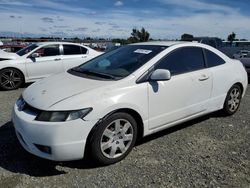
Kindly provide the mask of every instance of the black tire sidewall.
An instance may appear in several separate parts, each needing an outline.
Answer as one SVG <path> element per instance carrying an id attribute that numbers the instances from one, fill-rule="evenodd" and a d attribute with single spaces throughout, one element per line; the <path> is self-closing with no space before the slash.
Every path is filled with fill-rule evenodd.
<path id="1" fill-rule="evenodd" d="M 136 141 L 137 135 L 137 124 L 134 118 L 130 115 L 126 113 L 120 112 L 119 112 L 111 115 L 106 118 L 100 123 L 99 123 L 95 129 L 94 133 L 91 139 L 91 148 L 90 146 L 91 151 L 91 155 L 94 159 L 96 161 L 99 163 L 106 165 L 112 164 L 120 161 L 127 156 L 132 149 Z M 131 124 L 133 128 L 133 134 L 134 136 L 131 144 L 127 151 L 124 154 L 117 158 L 113 159 L 108 158 L 105 156 L 103 154 L 101 150 L 100 143 L 103 133 L 106 128 L 112 121 L 116 120 L 117 119 L 123 119 L 128 120 Z"/>
<path id="2" fill-rule="evenodd" d="M 0 89 L 5 90 L 12 90 L 16 89 L 20 87 L 24 84 L 24 77 L 22 73 L 20 73 L 22 72 L 14 68 L 5 68 L 7 69 L 0 70 L 0 77 L 2 74 L 3 73 L 8 70 L 12 70 L 16 72 L 17 74 L 18 72 L 18 76 L 19 75 L 21 80 L 20 84 L 16 85 L 14 88 L 10 89 L 2 86 L 0 82 Z M 0 81 L 1 83 L 1 79 Z"/>

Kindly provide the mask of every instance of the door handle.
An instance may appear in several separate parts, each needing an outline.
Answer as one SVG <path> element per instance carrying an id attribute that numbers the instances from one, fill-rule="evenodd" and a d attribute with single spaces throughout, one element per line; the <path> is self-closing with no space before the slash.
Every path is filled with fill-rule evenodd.
<path id="1" fill-rule="evenodd" d="M 85 56 L 82 56 L 82 58 L 87 58 L 87 55 L 83 55 Z"/>
<path id="2" fill-rule="evenodd" d="M 54 61 L 60 61 L 61 59 L 62 58 L 58 58 L 54 59 Z"/>
<path id="3" fill-rule="evenodd" d="M 203 73 L 199 79 L 199 81 L 204 81 L 210 78 L 208 77 L 210 76 L 208 76 L 204 74 Z"/>

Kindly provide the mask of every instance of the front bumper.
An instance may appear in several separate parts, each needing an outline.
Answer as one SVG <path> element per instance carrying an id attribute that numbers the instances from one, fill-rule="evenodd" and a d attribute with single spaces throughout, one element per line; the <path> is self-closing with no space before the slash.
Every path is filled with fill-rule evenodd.
<path id="1" fill-rule="evenodd" d="M 79 119 L 71 121 L 63 122 L 45 122 L 35 121 L 36 114 L 31 112 L 23 111 L 19 111 L 16 104 L 15 104 L 12 115 L 12 119 L 15 129 L 17 137 L 24 149 L 33 154 L 40 157 L 55 161 L 66 161 L 82 159 L 84 156 L 84 152 L 87 138 L 91 130 L 98 121 L 86 121 Z M 46 148 L 45 151 L 40 148 Z"/>

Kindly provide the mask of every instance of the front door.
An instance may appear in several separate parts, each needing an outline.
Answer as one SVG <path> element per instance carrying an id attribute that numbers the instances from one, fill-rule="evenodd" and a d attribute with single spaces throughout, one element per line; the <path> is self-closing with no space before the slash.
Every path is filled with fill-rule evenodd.
<path id="1" fill-rule="evenodd" d="M 50 76 L 50 75 L 65 71 L 64 70 L 63 67 L 61 53 L 60 55 L 59 45 L 47 45 L 45 46 L 40 48 L 33 53 L 34 55 L 31 54 L 27 59 L 26 64 L 26 69 L 28 74 L 29 80 L 35 80 Z"/>
<path id="2" fill-rule="evenodd" d="M 187 47 L 178 49 L 168 55 L 159 62 L 155 67 L 155 69 L 167 69 L 172 73 L 172 77 L 169 81 L 164 81 L 152 82 L 148 83 L 149 109 L 149 129 L 157 128 L 197 114 L 201 113 L 207 109 L 207 104 L 211 94 L 212 84 L 212 74 L 205 66 L 202 49 L 194 47 Z"/>

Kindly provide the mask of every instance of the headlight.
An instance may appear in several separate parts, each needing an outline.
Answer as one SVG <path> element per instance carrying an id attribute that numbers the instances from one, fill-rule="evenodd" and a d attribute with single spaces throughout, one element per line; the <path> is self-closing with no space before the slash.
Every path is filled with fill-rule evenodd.
<path id="1" fill-rule="evenodd" d="M 69 121 L 74 120 L 79 118 L 83 118 L 89 113 L 92 111 L 92 108 L 86 108 L 81 110 L 67 111 L 41 111 L 37 116 L 35 119 L 35 120 L 40 121 L 57 122 Z"/>

